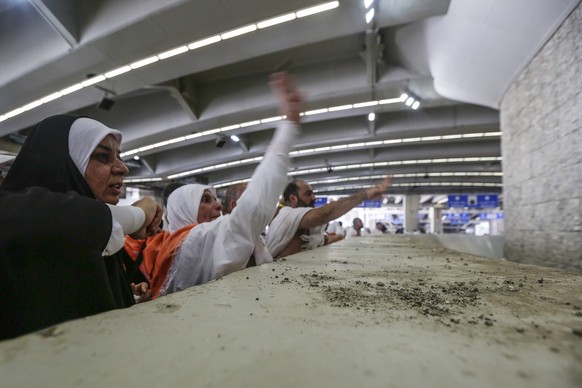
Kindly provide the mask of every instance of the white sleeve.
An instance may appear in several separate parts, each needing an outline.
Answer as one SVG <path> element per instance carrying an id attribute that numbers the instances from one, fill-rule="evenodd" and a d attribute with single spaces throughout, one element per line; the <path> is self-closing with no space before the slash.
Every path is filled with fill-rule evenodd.
<path id="1" fill-rule="evenodd" d="M 112 214 L 113 219 L 118 222 L 118 223 L 122 229 L 123 234 L 125 235 L 133 233 L 140 229 L 143 225 L 146 219 L 144 211 L 140 208 L 136 206 L 118 206 L 107 204 Z"/>
<path id="2" fill-rule="evenodd" d="M 125 240 L 125 236 L 123 232 L 123 229 L 121 225 L 116 219 L 112 217 L 112 231 L 109 240 L 105 249 L 102 254 L 102 256 L 110 256 L 114 254 L 120 250 L 124 247 Z"/>
<path id="3" fill-rule="evenodd" d="M 237 206 L 232 212 L 227 223 L 227 235 L 236 236 L 233 240 L 236 244 L 223 244 L 220 240 L 215 243 L 222 244 L 223 253 L 214 257 L 213 270 L 213 278 L 244 268 L 254 248 L 257 238 L 269 224 L 274 216 L 279 198 L 288 183 L 289 153 L 296 137 L 300 131 L 299 125 L 284 120 L 278 127 L 265 154 L 263 159 L 254 172 L 246 189 L 237 202 Z"/>
<path id="4" fill-rule="evenodd" d="M 346 239 L 351 238 L 355 236 L 356 236 L 357 232 L 351 227 L 346 229 L 345 237 Z"/>
<path id="5" fill-rule="evenodd" d="M 133 233 L 140 229 L 145 221 L 145 213 L 141 208 L 133 206 L 118 206 L 107 204 L 112 215 L 112 231 L 106 247 L 102 254 L 104 256 L 108 256 L 112 255 L 124 247 L 125 235 Z"/>

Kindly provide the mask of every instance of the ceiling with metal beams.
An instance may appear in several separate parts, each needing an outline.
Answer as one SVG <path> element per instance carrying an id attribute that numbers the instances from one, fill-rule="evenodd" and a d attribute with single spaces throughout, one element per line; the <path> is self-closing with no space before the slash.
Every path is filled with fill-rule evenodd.
<path id="1" fill-rule="evenodd" d="M 204 182 L 220 187 L 249 179 L 269 142 L 278 118 L 277 104 L 268 86 L 268 75 L 285 62 L 306 97 L 302 134 L 294 146 L 289 174 L 309 181 L 319 194 L 345 194 L 377 182 L 384 174 L 394 174 L 393 193 L 439 194 L 477 192 L 501 192 L 503 175 L 498 107 L 506 89 L 580 0 L 344 0 L 328 2 L 317 0 L 122 0 L 0 0 L 0 164 L 5 172 L 31 126 L 48 116 L 65 112 L 89 116 L 124 132 L 123 157 L 130 168 L 126 186 L 160 189 L 169 181 Z M 419 106 L 408 104 L 403 92 L 419 101 Z"/>

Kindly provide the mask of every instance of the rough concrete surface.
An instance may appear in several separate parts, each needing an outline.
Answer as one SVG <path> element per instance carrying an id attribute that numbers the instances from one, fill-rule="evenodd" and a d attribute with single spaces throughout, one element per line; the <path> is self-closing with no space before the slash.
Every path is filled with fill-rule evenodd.
<path id="1" fill-rule="evenodd" d="M 348 240 L 235 273 L 219 280 L 125 310 L 119 310 L 63 324 L 30 335 L 0 343 L 0 379 L 2 387 L 101 387 L 114 386 L 135 387 L 188 386 L 221 387 L 426 387 L 582 387 L 582 274 L 474 256 L 441 248 L 426 236 L 391 235 Z"/>

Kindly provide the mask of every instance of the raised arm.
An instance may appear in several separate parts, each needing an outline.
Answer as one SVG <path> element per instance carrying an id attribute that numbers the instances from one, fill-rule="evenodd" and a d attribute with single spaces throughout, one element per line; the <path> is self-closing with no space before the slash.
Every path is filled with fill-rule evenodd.
<path id="1" fill-rule="evenodd" d="M 220 245 L 223 250 L 235 249 L 233 252 L 228 252 L 222 257 L 215 256 L 213 260 L 213 278 L 244 268 L 253 250 L 256 240 L 272 219 L 280 193 L 283 191 L 288 181 L 287 176 L 289 165 L 289 153 L 295 139 L 299 132 L 300 113 L 302 109 L 302 98 L 290 76 L 284 73 L 277 73 L 272 75 L 270 84 L 279 101 L 281 115 L 286 118 L 277 128 L 263 159 L 254 172 L 246 189 L 238 201 L 228 220 L 226 235 L 229 235 L 239 243 L 235 245 L 229 244 Z"/>
<path id="2" fill-rule="evenodd" d="M 352 209 L 366 199 L 369 200 L 380 198 L 384 192 L 388 190 L 392 183 L 392 176 L 388 176 L 382 182 L 375 186 L 366 190 L 357 193 L 326 205 L 312 210 L 306 213 L 301 220 L 299 228 L 302 229 L 308 229 L 316 226 L 323 225 L 331 221 L 340 217 Z"/>

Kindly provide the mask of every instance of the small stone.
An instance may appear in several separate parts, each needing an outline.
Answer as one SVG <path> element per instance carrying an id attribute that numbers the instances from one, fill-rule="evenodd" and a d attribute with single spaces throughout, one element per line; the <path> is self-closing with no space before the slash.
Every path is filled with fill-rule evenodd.
<path id="1" fill-rule="evenodd" d="M 384 287 L 384 283 L 382 282 L 377 282 L 376 285 L 380 287 Z"/>

